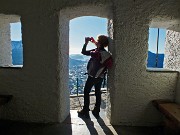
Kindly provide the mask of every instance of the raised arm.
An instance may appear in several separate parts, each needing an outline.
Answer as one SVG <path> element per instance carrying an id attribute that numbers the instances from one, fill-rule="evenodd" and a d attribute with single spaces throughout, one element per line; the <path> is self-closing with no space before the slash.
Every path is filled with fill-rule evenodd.
<path id="1" fill-rule="evenodd" d="M 84 55 L 90 56 L 88 55 L 90 55 L 90 51 L 87 51 L 86 49 L 87 45 L 86 42 L 83 46 L 81 53 Z"/>

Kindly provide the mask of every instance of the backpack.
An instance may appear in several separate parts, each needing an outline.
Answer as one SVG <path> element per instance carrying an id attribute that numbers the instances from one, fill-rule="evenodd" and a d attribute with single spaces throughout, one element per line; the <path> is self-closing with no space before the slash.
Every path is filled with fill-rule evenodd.
<path id="1" fill-rule="evenodd" d="M 105 50 L 97 50 L 97 49 L 91 52 L 91 57 L 88 63 L 87 67 L 88 75 L 92 77 L 98 78 L 99 77 L 104 78 L 104 74 L 107 70 L 108 69 L 112 67 L 112 58 L 110 53 Z"/>

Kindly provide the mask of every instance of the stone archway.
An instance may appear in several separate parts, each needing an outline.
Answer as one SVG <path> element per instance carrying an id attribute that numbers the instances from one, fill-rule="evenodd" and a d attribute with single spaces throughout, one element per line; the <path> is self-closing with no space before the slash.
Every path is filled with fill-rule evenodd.
<path id="1" fill-rule="evenodd" d="M 88 6 L 70 7 L 61 10 L 59 14 L 59 41 L 58 45 L 59 53 L 59 64 L 58 64 L 60 71 L 59 80 L 60 80 L 59 84 L 60 98 L 60 111 L 59 118 L 61 123 L 68 115 L 70 111 L 69 100 L 69 95 L 68 86 L 69 74 L 68 76 L 69 70 L 68 64 L 69 62 L 69 23 L 71 19 L 76 18 L 82 16 L 94 16 L 103 17 L 108 19 L 108 29 L 107 27 L 108 33 L 110 38 L 113 39 L 113 19 L 112 10 L 111 6 L 103 5 L 92 5 Z M 111 111 L 110 106 L 110 98 L 108 95 L 108 109 L 107 107 L 108 112 L 108 116 L 110 116 Z M 111 82 L 112 80 L 111 73 L 110 71 L 108 82 Z M 113 46 L 110 46 L 109 49 L 113 54 Z M 113 86 L 109 85 L 108 84 L 108 88 L 110 88 Z"/>

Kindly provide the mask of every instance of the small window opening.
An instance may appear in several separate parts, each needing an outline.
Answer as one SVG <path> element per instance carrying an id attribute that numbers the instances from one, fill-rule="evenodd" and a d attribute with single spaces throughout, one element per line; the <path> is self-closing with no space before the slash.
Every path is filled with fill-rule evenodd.
<path id="1" fill-rule="evenodd" d="M 12 23 L 10 24 L 11 28 L 11 39 L 12 55 L 12 64 L 18 66 L 16 65 L 22 66 L 23 64 L 23 47 L 22 42 L 21 27 L 21 23 L 19 22 L 15 23 Z"/>
<path id="2" fill-rule="evenodd" d="M 166 29 L 154 28 L 149 28 L 149 37 L 148 42 L 149 46 L 148 48 L 148 52 L 147 67 L 150 68 L 163 68 L 164 58 L 165 41 L 166 37 Z"/>
<path id="3" fill-rule="evenodd" d="M 0 39 L 0 67 L 22 67 L 23 63 L 23 53 L 22 38 L 20 16 L 14 15 L 8 15 L 0 14 L 0 36 L 1 34 Z"/>

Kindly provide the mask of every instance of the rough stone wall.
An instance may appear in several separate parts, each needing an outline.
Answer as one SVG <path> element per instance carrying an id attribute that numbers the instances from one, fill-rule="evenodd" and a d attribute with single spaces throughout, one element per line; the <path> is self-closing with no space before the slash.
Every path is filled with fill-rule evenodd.
<path id="1" fill-rule="evenodd" d="M 109 77 L 110 107 L 108 115 L 112 124 L 121 125 L 131 125 L 136 126 L 140 125 L 147 126 L 158 124 L 161 120 L 160 115 L 150 102 L 154 99 L 164 98 L 174 100 L 174 92 L 178 74 L 175 72 L 146 72 L 146 64 L 148 45 L 148 30 L 150 25 L 153 20 L 161 24 L 162 20 L 179 20 L 179 0 L 149 0 L 111 0 L 76 0 L 72 1 L 68 0 L 56 0 L 52 1 L 48 0 L 33 1 L 29 0 L 23 1 L 24 0 L 14 1 L 7 0 L 5 1 L 0 1 L 0 13 L 9 14 L 17 14 L 21 16 L 22 28 L 22 35 L 24 54 L 24 67 L 21 69 L 0 69 L 0 94 L 12 94 L 14 97 L 12 101 L 0 110 L 0 117 L 9 119 L 30 121 L 39 122 L 59 122 L 64 120 L 68 112 L 67 94 L 62 92 L 65 92 L 68 84 L 67 79 L 67 55 L 62 55 L 68 52 L 68 47 L 63 47 L 61 40 L 68 37 L 64 36 L 58 28 L 62 21 L 59 12 L 65 10 L 64 13 L 69 20 L 82 15 L 94 15 L 111 19 L 109 16 L 113 15 L 113 45 L 111 49 L 113 54 L 114 65 L 109 73 Z M 65 35 L 69 31 L 62 31 Z M 66 38 L 65 42 L 68 43 Z M 61 49 L 66 49 L 65 51 Z"/>
<path id="2" fill-rule="evenodd" d="M 0 66 L 3 67 L 7 67 L 12 66 L 12 55 L 11 40 L 10 38 L 11 34 L 10 27 L 10 23 L 18 22 L 20 21 L 20 17 L 15 15 L 8 15 L 0 14 L 0 36 L 1 34 L 0 39 Z"/>
<path id="3" fill-rule="evenodd" d="M 57 67 L 58 59 L 58 54 L 57 50 L 58 46 L 58 37 L 57 33 L 58 27 L 58 16 L 54 16 L 57 14 L 48 11 L 45 6 L 41 2 L 39 3 L 28 1 L 25 2 L 21 1 L 5 1 L 7 2 L 1 1 L 0 4 L 1 5 L 0 12 L 7 15 L 15 14 L 21 16 L 22 30 L 22 37 L 24 58 L 24 65 L 22 69 L 14 68 L 0 68 L 0 94 L 9 94 L 13 95 L 12 101 L 0 109 L 0 118 L 6 119 L 26 121 L 33 122 L 55 122 L 60 121 L 58 117 L 59 107 L 59 100 L 58 81 L 57 77 L 58 75 Z"/>
<path id="4" fill-rule="evenodd" d="M 180 32 L 178 32 L 171 30 L 167 30 L 166 35 L 165 53 L 164 66 L 164 68 L 177 71 L 180 72 Z M 180 103 L 180 79 L 179 77 L 176 89 L 175 101 L 178 103 Z"/>
<path id="5" fill-rule="evenodd" d="M 0 49 L 1 47 L 0 52 L 0 66 L 10 66 L 12 65 L 11 48 L 10 30 L 10 16 L 0 15 L 0 36 L 1 34 L 0 39 Z"/>
<path id="6" fill-rule="evenodd" d="M 165 68 L 173 70 L 178 71 L 180 72 L 180 32 L 173 31 L 171 30 L 167 30 L 166 35 L 165 51 L 164 65 L 164 69 Z"/>
<path id="7" fill-rule="evenodd" d="M 164 18 L 165 20 L 169 20 L 169 18 L 179 18 L 178 11 L 179 7 L 176 7 L 178 1 L 164 1 L 160 0 L 150 1 L 136 1 L 128 0 L 126 1 L 114 1 L 114 34 L 115 56 L 115 65 L 114 83 L 115 87 L 112 91 L 114 96 L 113 98 L 111 117 L 113 124 L 132 125 L 153 125 L 157 124 L 160 120 L 160 116 L 154 108 L 150 102 L 154 99 L 169 99 L 174 100 L 174 92 L 176 85 L 177 77 L 177 73 L 169 72 L 146 72 L 146 64 L 148 45 L 148 30 L 152 21 L 159 18 L 159 25 L 162 23 L 161 18 Z"/>
<path id="8" fill-rule="evenodd" d="M 69 113 L 70 107 L 69 92 L 69 88 L 67 84 L 69 82 L 69 64 L 68 66 L 69 58 L 69 24 L 69 19 L 62 13 L 64 12 L 60 12 L 59 17 L 59 41 L 58 45 L 59 57 L 59 61 L 62 63 L 58 63 L 62 65 L 57 66 L 62 68 L 58 70 L 61 72 L 59 72 L 60 76 L 59 80 L 59 84 L 60 102 L 60 111 L 59 115 L 60 119 L 62 119 L 66 118 Z M 66 81 L 67 83 L 65 83 Z M 65 32 L 66 31 L 68 32 Z"/>
<path id="9" fill-rule="evenodd" d="M 107 106 L 106 110 L 106 114 L 108 115 L 106 115 L 111 121 L 111 114 L 113 107 L 112 109 L 111 105 L 113 102 L 114 92 L 111 91 L 114 89 L 114 75 L 113 77 L 114 71 L 114 65 L 111 70 L 108 71 L 107 82 L 107 101 L 106 106 Z M 114 34 L 113 19 L 109 19 L 108 22 L 108 27 L 107 25 L 108 29 L 107 27 L 109 38 L 110 36 L 110 41 L 108 49 L 113 55 L 112 56 L 114 60 L 115 58 L 115 54 L 114 56 L 115 52 L 114 54 L 115 51 L 113 39 Z"/>
<path id="10" fill-rule="evenodd" d="M 0 66 L 3 67 L 7 67 L 12 66 L 12 53 L 11 42 L 10 35 L 11 37 L 10 28 L 10 23 L 18 22 L 20 21 L 20 17 L 15 15 L 8 15 L 0 14 L 0 36 L 1 34 L 0 39 Z"/>

